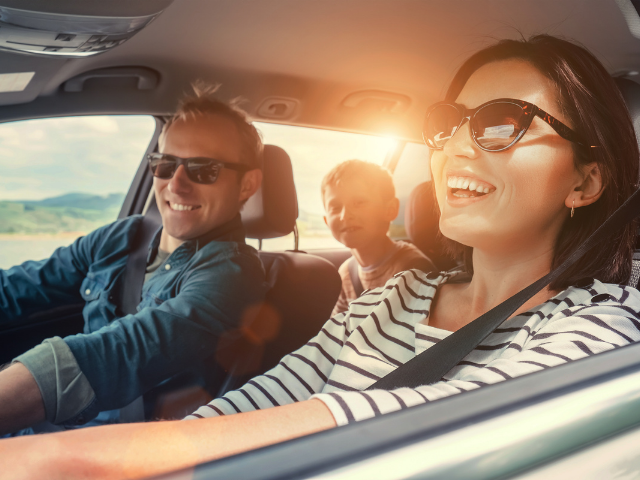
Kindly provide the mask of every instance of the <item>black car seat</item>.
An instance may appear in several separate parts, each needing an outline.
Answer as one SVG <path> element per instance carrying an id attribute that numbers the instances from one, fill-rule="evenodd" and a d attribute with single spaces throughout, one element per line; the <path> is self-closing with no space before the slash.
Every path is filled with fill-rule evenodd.
<path id="1" fill-rule="evenodd" d="M 263 372 L 275 366 L 282 357 L 300 347 L 317 333 L 330 316 L 341 289 L 341 280 L 336 268 L 331 262 L 320 257 L 300 251 L 270 252 L 259 251 L 264 266 L 269 287 L 264 304 L 260 308 L 258 314 L 248 323 L 241 325 L 240 329 L 226 334 L 218 350 L 218 360 L 229 373 L 227 381 L 218 394 L 235 386 L 246 378 Z M 294 231 L 298 214 L 297 199 L 290 158 L 283 149 L 272 145 L 265 145 L 264 158 L 263 183 L 260 190 L 248 201 L 242 211 L 242 217 L 247 237 L 260 240 L 284 236 Z"/>
<path id="2" fill-rule="evenodd" d="M 640 85 L 633 81 L 623 78 L 615 78 L 616 82 L 621 91 L 624 98 L 631 117 L 638 141 L 640 146 Z M 632 262 L 632 272 L 627 285 L 638 288 L 640 280 L 640 234 L 637 240 Z"/>
<path id="3" fill-rule="evenodd" d="M 456 262 L 446 253 L 442 236 L 439 230 L 439 213 L 436 203 L 433 182 L 429 181 L 417 185 L 410 194 L 405 207 L 405 228 L 408 235 L 413 244 L 429 257 L 440 271 L 448 270 L 456 266 Z"/>

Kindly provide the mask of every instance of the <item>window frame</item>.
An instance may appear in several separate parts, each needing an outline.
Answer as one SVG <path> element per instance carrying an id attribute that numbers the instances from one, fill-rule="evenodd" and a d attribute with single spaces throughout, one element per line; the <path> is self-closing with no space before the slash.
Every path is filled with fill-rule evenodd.
<path id="1" fill-rule="evenodd" d="M 155 123 L 155 130 L 134 177 L 125 198 L 117 219 L 125 218 L 135 214 L 142 214 L 147 206 L 152 190 L 153 182 L 153 178 L 148 168 L 146 159 L 147 155 L 156 151 L 158 146 L 160 136 L 165 123 L 164 117 L 153 116 Z"/>

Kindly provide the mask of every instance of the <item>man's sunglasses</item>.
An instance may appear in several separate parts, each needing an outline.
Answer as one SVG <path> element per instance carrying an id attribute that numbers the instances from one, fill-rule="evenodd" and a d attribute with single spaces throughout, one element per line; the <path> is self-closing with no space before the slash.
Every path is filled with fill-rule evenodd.
<path id="1" fill-rule="evenodd" d="M 433 149 L 442 149 L 446 143 L 466 121 L 469 121 L 473 140 L 478 147 L 485 151 L 496 152 L 503 151 L 511 147 L 522 138 L 536 115 L 548 124 L 563 138 L 580 145 L 585 145 L 580 136 L 567 126 L 535 105 L 525 101 L 514 99 L 502 98 L 489 101 L 474 109 L 468 109 L 461 105 L 449 102 L 439 102 L 429 108 L 426 114 L 423 130 L 423 137 L 426 144 Z"/>
<path id="2" fill-rule="evenodd" d="M 250 167 L 244 164 L 223 162 L 211 158 L 201 157 L 182 158 L 177 156 L 159 153 L 152 153 L 147 156 L 151 173 L 157 178 L 166 179 L 171 179 L 180 165 L 184 165 L 187 176 L 191 181 L 201 184 L 213 184 L 217 179 L 221 170 L 225 168 L 242 172 L 250 171 Z"/>

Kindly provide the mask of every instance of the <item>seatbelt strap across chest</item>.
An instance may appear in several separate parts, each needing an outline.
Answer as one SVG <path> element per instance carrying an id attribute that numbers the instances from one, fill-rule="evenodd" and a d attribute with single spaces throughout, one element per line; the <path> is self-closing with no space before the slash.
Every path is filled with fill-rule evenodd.
<path id="1" fill-rule="evenodd" d="M 124 314 L 133 314 L 137 313 L 137 307 L 140 303 L 147 263 L 149 248 L 150 244 L 160 225 L 149 217 L 145 216 L 142 220 L 134 237 L 130 252 L 127 261 L 125 269 L 120 301 L 118 306 Z"/>
<path id="2" fill-rule="evenodd" d="M 640 215 L 640 189 L 635 192 L 559 266 L 554 270 L 471 322 L 410 360 L 373 384 L 366 390 L 377 389 L 391 390 L 404 387 L 414 388 L 435 383 L 439 381 L 498 327 L 516 312 L 522 305 L 565 272 L 595 246 L 615 234 L 622 227 Z"/>

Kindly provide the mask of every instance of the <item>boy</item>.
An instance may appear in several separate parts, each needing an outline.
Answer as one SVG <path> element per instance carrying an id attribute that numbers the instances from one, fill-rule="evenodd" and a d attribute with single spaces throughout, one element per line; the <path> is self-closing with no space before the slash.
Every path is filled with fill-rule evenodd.
<path id="1" fill-rule="evenodd" d="M 339 271 L 342 281 L 342 291 L 331 315 L 347 311 L 349 303 L 360 295 L 362 291 L 382 286 L 395 274 L 402 271 L 414 268 L 428 272 L 436 267 L 418 248 L 404 241 L 394 242 L 388 237 L 389 224 L 398 214 L 399 206 L 391 176 L 387 170 L 377 165 L 359 160 L 349 160 L 334 167 L 324 178 L 321 185 L 321 192 L 326 214 L 324 220 L 335 238 L 351 250 L 352 256 L 340 266 Z"/>

